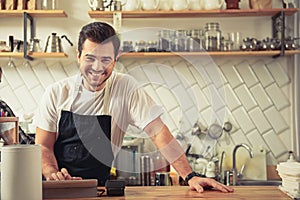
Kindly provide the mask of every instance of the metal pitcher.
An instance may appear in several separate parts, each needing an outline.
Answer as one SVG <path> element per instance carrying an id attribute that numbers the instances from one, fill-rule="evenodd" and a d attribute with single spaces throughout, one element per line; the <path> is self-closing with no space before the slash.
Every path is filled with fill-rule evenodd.
<path id="1" fill-rule="evenodd" d="M 48 36 L 44 52 L 50 53 L 53 52 L 63 52 L 62 44 L 61 43 L 61 39 L 64 38 L 68 41 L 71 46 L 73 46 L 73 43 L 68 39 L 66 35 L 62 35 L 61 37 L 57 36 L 56 33 L 53 33 L 49 36 Z"/>

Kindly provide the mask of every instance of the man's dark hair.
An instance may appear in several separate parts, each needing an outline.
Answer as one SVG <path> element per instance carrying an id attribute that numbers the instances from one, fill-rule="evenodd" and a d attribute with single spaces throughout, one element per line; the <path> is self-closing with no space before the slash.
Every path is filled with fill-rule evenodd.
<path id="1" fill-rule="evenodd" d="M 114 53 L 115 59 L 118 54 L 120 46 L 120 41 L 113 27 L 106 23 L 102 22 L 93 22 L 83 26 L 79 34 L 78 47 L 79 56 L 81 56 L 83 43 L 84 43 L 86 39 L 88 39 L 96 43 L 107 43 L 111 41 L 113 43 L 114 49 Z"/>

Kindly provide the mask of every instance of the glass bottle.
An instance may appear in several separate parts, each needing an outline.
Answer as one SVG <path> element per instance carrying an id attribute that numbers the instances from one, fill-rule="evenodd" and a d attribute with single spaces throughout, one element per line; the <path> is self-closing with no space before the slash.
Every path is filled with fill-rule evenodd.
<path id="1" fill-rule="evenodd" d="M 205 50 L 210 51 L 221 51 L 221 31 L 219 28 L 219 23 L 207 23 L 205 27 L 205 35 L 204 33 L 205 41 Z"/>

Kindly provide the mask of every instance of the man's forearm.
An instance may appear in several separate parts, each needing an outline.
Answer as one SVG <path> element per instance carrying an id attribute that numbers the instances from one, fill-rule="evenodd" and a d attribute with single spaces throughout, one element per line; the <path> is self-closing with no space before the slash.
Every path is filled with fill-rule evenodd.
<path id="1" fill-rule="evenodd" d="M 50 177 L 52 173 L 55 173 L 59 171 L 57 163 L 55 156 L 51 150 L 45 147 L 42 147 L 42 171 L 43 175 L 45 178 Z"/>
<path id="2" fill-rule="evenodd" d="M 160 131 L 160 132 L 152 136 L 151 138 L 158 148 L 163 156 L 167 159 L 169 163 L 171 163 L 174 168 L 182 178 L 185 178 L 188 174 L 192 172 L 192 168 L 191 168 L 185 155 L 185 153 L 180 145 L 177 141 L 171 134 L 169 130 L 165 125 Z"/>
<path id="3" fill-rule="evenodd" d="M 185 178 L 188 174 L 192 172 L 192 168 L 191 168 L 189 163 L 184 152 L 182 148 L 175 138 L 172 137 L 171 141 L 162 147 L 159 148 L 159 149 L 163 156 L 167 159 L 169 163 L 171 163 L 174 168 L 182 178 Z"/>

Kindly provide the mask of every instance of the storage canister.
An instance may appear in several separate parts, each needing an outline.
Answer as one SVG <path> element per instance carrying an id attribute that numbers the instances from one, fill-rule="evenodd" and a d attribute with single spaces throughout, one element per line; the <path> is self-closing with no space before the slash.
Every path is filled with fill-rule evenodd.
<path id="1" fill-rule="evenodd" d="M 219 23 L 218 23 L 212 22 L 214 23 L 207 23 L 205 27 L 205 50 L 210 51 L 221 51 L 221 31 L 219 28 Z"/>

